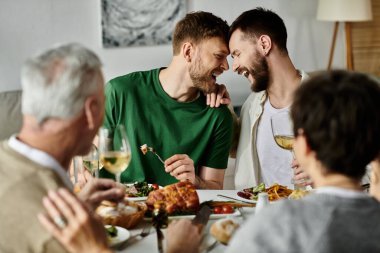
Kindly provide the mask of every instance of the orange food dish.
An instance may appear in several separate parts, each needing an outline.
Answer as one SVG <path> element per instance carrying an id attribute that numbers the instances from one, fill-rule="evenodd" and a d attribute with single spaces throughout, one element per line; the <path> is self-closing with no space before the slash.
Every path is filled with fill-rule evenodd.
<path id="1" fill-rule="evenodd" d="M 161 189 L 150 192 L 146 201 L 149 210 L 154 210 L 154 204 L 159 201 L 164 202 L 166 213 L 167 211 L 168 215 L 175 213 L 196 212 L 199 208 L 200 204 L 199 202 L 199 198 L 194 185 L 188 181 L 184 182 L 180 182 L 170 185 L 166 186 Z"/>

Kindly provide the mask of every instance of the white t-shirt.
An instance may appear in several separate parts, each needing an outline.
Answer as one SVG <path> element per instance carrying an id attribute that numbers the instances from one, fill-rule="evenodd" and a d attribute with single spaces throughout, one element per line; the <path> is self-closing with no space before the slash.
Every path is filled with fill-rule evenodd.
<path id="1" fill-rule="evenodd" d="M 295 187 L 291 182 L 293 175 L 293 170 L 291 167 L 293 156 L 291 152 L 282 148 L 277 145 L 274 139 L 271 127 L 271 115 L 284 111 L 289 111 L 289 107 L 278 109 L 274 108 L 270 103 L 269 98 L 267 98 L 264 107 L 263 113 L 258 126 L 257 135 L 257 149 L 261 170 L 261 178 L 263 183 L 268 187 L 276 183 L 286 186 L 292 189 Z"/>

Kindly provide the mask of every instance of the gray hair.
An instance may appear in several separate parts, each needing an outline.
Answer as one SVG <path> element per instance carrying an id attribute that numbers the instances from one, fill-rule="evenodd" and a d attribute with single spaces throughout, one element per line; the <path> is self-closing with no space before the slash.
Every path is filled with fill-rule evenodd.
<path id="1" fill-rule="evenodd" d="M 35 117 L 39 124 L 51 117 L 68 119 L 77 115 L 83 108 L 85 99 L 90 95 L 95 93 L 99 89 L 97 72 L 99 72 L 102 64 L 96 54 L 84 47 L 78 44 L 67 44 L 50 49 L 35 57 L 28 59 L 23 66 L 21 74 L 21 81 L 23 90 L 22 101 L 22 110 L 23 114 L 31 115 Z"/>

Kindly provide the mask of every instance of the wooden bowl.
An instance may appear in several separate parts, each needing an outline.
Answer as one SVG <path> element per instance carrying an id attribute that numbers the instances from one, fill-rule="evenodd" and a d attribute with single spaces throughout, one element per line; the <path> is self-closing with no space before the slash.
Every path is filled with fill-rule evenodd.
<path id="1" fill-rule="evenodd" d="M 135 227 L 143 218 L 147 208 L 146 204 L 142 202 L 125 201 L 125 208 L 122 210 L 118 209 L 117 204 L 106 201 L 103 201 L 100 206 L 96 209 L 96 213 L 100 216 L 104 224 L 109 225 L 119 226 L 128 229 Z"/>

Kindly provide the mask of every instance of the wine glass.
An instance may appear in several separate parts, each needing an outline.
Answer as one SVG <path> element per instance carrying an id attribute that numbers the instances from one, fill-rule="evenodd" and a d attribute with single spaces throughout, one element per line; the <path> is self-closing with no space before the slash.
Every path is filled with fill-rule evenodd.
<path id="1" fill-rule="evenodd" d="M 292 153 L 293 159 L 295 159 L 295 155 L 293 149 L 293 145 L 295 138 L 294 136 L 293 125 L 290 115 L 289 111 L 285 110 L 287 111 L 282 111 L 271 116 L 271 126 L 274 139 L 277 145 L 282 148 L 288 150 Z M 297 184 L 302 182 L 296 182 L 292 177 L 291 183 L 295 185 L 294 186 L 295 190 L 300 188 Z"/>
<path id="2" fill-rule="evenodd" d="M 83 172 L 83 168 L 82 157 L 80 156 L 75 156 L 72 161 L 73 165 L 74 181 L 74 192 L 77 193 L 81 190 L 82 187 L 85 182 L 82 179 L 80 183 L 79 177 Z"/>
<path id="3" fill-rule="evenodd" d="M 105 169 L 111 173 L 115 174 L 117 183 L 121 183 L 120 177 L 122 172 L 127 168 L 130 162 L 131 158 L 131 150 L 124 126 L 118 125 L 113 129 L 111 129 L 102 127 L 99 131 L 99 153 L 100 161 Z"/>
<path id="4" fill-rule="evenodd" d="M 271 125 L 272 131 L 276 144 L 282 148 L 291 151 L 294 157 L 293 149 L 293 145 L 295 137 L 294 137 L 292 121 L 289 114 L 289 111 L 281 111 L 281 112 L 274 114 L 271 118 Z"/>
<path id="5" fill-rule="evenodd" d="M 91 174 L 94 177 L 99 177 L 99 166 L 100 168 L 99 161 L 99 153 L 97 148 L 93 143 L 89 152 L 89 153 L 83 156 L 82 157 L 83 167 L 87 169 Z"/>

